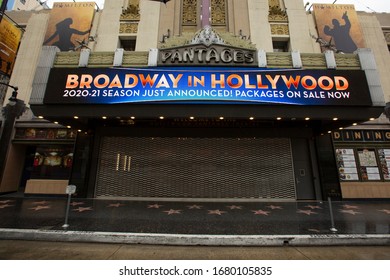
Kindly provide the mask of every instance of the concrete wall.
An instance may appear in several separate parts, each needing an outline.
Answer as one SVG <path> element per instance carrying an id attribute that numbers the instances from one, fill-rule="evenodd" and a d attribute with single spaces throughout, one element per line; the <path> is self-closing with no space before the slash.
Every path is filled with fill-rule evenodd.
<path id="1" fill-rule="evenodd" d="M 295 50 L 304 53 L 315 53 L 320 51 L 319 47 L 314 44 L 316 42 L 311 38 L 310 33 L 313 32 L 309 29 L 314 25 L 309 24 L 310 20 L 307 16 L 302 0 L 287 0 L 289 1 L 284 1 L 289 21 L 290 42 L 291 50 Z"/>
<path id="2" fill-rule="evenodd" d="M 255 44 L 257 49 L 265 50 L 267 52 L 272 52 L 273 50 L 271 31 L 270 26 L 268 20 L 269 8 L 268 4 L 268 0 L 247 0 L 248 4 L 248 10 L 250 30 L 250 35 L 252 43 Z"/>
<path id="3" fill-rule="evenodd" d="M 138 30 L 136 46 L 136 51 L 148 51 L 152 48 L 157 48 L 159 37 L 160 8 L 167 9 L 164 4 L 157 2 L 145 0 L 140 0 L 140 11 L 141 19 L 138 26 Z"/>
<path id="4" fill-rule="evenodd" d="M 390 102 L 390 81 L 389 77 L 390 69 L 390 57 L 388 47 L 382 31 L 381 26 L 375 14 L 365 13 L 359 13 L 358 16 L 364 37 L 365 41 L 366 47 L 371 49 L 373 52 L 377 66 L 385 99 L 386 102 Z"/>
<path id="5" fill-rule="evenodd" d="M 27 104 L 30 98 L 33 80 L 35 75 L 36 68 L 39 60 L 39 56 L 42 48 L 42 45 L 46 31 L 46 27 L 49 19 L 49 14 L 43 13 L 38 14 L 33 14 L 28 22 L 25 33 L 22 38 L 12 75 L 10 80 L 10 84 L 19 87 L 18 94 L 18 99 L 22 100 Z M 12 93 L 10 88 L 4 101 L 7 102 Z"/>

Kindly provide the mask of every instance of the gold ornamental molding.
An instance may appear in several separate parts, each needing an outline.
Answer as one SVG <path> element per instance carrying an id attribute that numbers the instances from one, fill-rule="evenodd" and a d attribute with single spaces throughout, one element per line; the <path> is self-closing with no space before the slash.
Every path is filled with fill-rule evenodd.
<path id="1" fill-rule="evenodd" d="M 282 35 L 289 36 L 289 28 L 288 24 L 270 24 L 271 30 L 271 34 L 274 35 Z"/>
<path id="2" fill-rule="evenodd" d="M 187 26 L 196 26 L 197 22 L 197 12 L 196 12 L 198 8 L 197 5 L 197 0 L 184 0 L 182 4 L 182 25 Z"/>
<path id="3" fill-rule="evenodd" d="M 127 23 L 125 22 L 121 22 L 120 24 L 120 28 L 119 33 L 123 34 L 124 33 L 137 33 L 138 31 L 138 22 L 131 22 Z"/>
<path id="4" fill-rule="evenodd" d="M 288 17 L 286 11 L 281 9 L 280 5 L 279 0 L 269 0 L 269 14 L 268 18 L 269 22 L 288 22 Z"/>
<path id="5" fill-rule="evenodd" d="M 133 21 L 135 20 L 139 21 L 140 20 L 139 5 L 139 0 L 134 0 L 130 3 L 129 3 L 127 8 L 122 10 L 122 13 L 120 17 L 120 20 L 129 20 Z"/>
<path id="6" fill-rule="evenodd" d="M 225 7 L 226 0 L 212 0 L 211 3 L 211 24 L 216 26 L 219 25 L 226 25 L 226 5 Z"/>

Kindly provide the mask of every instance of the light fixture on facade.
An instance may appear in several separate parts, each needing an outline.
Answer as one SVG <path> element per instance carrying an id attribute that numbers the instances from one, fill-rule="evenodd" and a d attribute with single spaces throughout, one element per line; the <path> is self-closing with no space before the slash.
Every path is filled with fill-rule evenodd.
<path id="1" fill-rule="evenodd" d="M 43 119 L 45 117 L 41 116 L 38 116 L 39 119 Z"/>
<path id="2" fill-rule="evenodd" d="M 333 121 L 337 121 L 338 119 L 339 118 L 335 117 L 334 116 Z"/>
<path id="3" fill-rule="evenodd" d="M 375 120 L 375 118 L 370 118 L 369 121 L 371 121 Z"/>
<path id="4" fill-rule="evenodd" d="M 163 120 L 164 118 L 164 116 L 160 116 L 159 119 Z"/>
<path id="5" fill-rule="evenodd" d="M 281 117 L 277 117 L 276 120 L 282 120 L 282 118 Z"/>
<path id="6" fill-rule="evenodd" d="M 340 126 L 339 130 L 343 130 L 345 128 L 341 127 Z"/>
<path id="7" fill-rule="evenodd" d="M 357 126 L 357 123 L 354 123 L 351 125 L 356 126 Z"/>
<path id="8" fill-rule="evenodd" d="M 249 120 L 254 120 L 254 117 L 250 117 Z"/>
<path id="9" fill-rule="evenodd" d="M 107 117 L 106 116 L 102 116 L 102 119 L 107 119 Z"/>
<path id="10" fill-rule="evenodd" d="M 56 120 L 54 123 L 55 124 L 59 124 Z"/>
<path id="11" fill-rule="evenodd" d="M 69 125 L 66 127 L 69 129 L 72 127 Z"/>
<path id="12" fill-rule="evenodd" d="M 81 128 L 80 130 L 79 128 L 78 132 L 82 132 Z"/>
<path id="13" fill-rule="evenodd" d="M 79 119 L 79 117 L 78 116 L 74 116 L 74 119 Z"/>
<path id="14" fill-rule="evenodd" d="M 221 116 L 221 117 L 218 118 L 221 120 L 223 120 L 225 118 Z"/>
<path id="15" fill-rule="evenodd" d="M 328 131 L 328 134 L 331 134 L 332 132 L 333 131 Z"/>
<path id="16" fill-rule="evenodd" d="M 192 116 L 190 116 L 190 120 L 194 120 L 194 117 Z"/>
<path id="17" fill-rule="evenodd" d="M 305 118 L 306 122 L 307 121 L 311 119 L 308 117 Z"/>
<path id="18" fill-rule="evenodd" d="M 136 118 L 133 116 L 131 116 L 130 119 L 134 120 Z"/>

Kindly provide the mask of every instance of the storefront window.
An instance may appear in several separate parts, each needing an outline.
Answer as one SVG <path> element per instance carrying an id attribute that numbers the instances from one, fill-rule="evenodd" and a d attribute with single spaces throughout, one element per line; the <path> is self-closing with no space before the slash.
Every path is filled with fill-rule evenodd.
<path id="1" fill-rule="evenodd" d="M 389 172 L 390 168 L 390 149 L 361 148 L 336 148 L 336 154 L 337 164 L 340 181 L 390 181 L 390 176 Z"/>
<path id="2" fill-rule="evenodd" d="M 358 171 L 356 166 L 356 162 L 355 158 L 354 151 L 353 149 L 336 149 L 336 156 L 338 167 L 339 172 L 340 180 L 345 181 L 352 181 L 359 180 Z"/>
<path id="3" fill-rule="evenodd" d="M 378 149 L 378 152 L 380 164 L 383 176 L 383 179 L 387 181 L 390 180 L 390 176 L 389 172 L 390 168 L 390 149 Z"/>
<path id="4" fill-rule="evenodd" d="M 69 177 L 73 162 L 73 146 L 38 146 L 36 149 L 31 175 L 31 179 L 68 179 Z"/>

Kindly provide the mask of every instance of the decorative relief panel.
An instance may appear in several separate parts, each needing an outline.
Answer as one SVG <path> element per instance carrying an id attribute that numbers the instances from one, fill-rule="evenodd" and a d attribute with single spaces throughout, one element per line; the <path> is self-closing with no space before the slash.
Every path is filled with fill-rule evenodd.
<path id="1" fill-rule="evenodd" d="M 288 36 L 289 34 L 289 28 L 287 24 L 271 24 L 271 34 L 274 35 L 284 35 Z"/>
<path id="2" fill-rule="evenodd" d="M 140 20 L 139 7 L 139 0 L 131 0 L 128 5 L 126 9 L 123 9 L 120 19 L 123 20 L 135 20 L 139 21 Z"/>
<path id="3" fill-rule="evenodd" d="M 269 0 L 269 22 L 276 22 L 274 21 L 281 22 L 288 22 L 288 17 L 286 11 L 281 9 L 279 0 Z"/>
<path id="4" fill-rule="evenodd" d="M 138 29 L 138 23 L 127 22 L 121 22 L 120 25 L 120 33 L 137 33 Z"/>
<path id="5" fill-rule="evenodd" d="M 198 11 L 197 4 L 198 0 L 183 0 L 183 7 L 182 14 L 183 12 L 182 19 L 182 24 L 185 25 L 196 25 L 197 23 L 197 9 Z"/>
<path id="6" fill-rule="evenodd" d="M 225 6 L 226 1 L 224 0 L 211 0 L 211 21 L 212 25 L 225 25 L 226 23 L 226 4 Z"/>
<path id="7" fill-rule="evenodd" d="M 139 6 L 139 0 L 130 0 L 127 7 L 126 8 L 122 10 L 122 13 L 120 19 L 121 20 L 119 33 L 137 33 L 138 27 L 138 23 L 140 19 Z"/>

